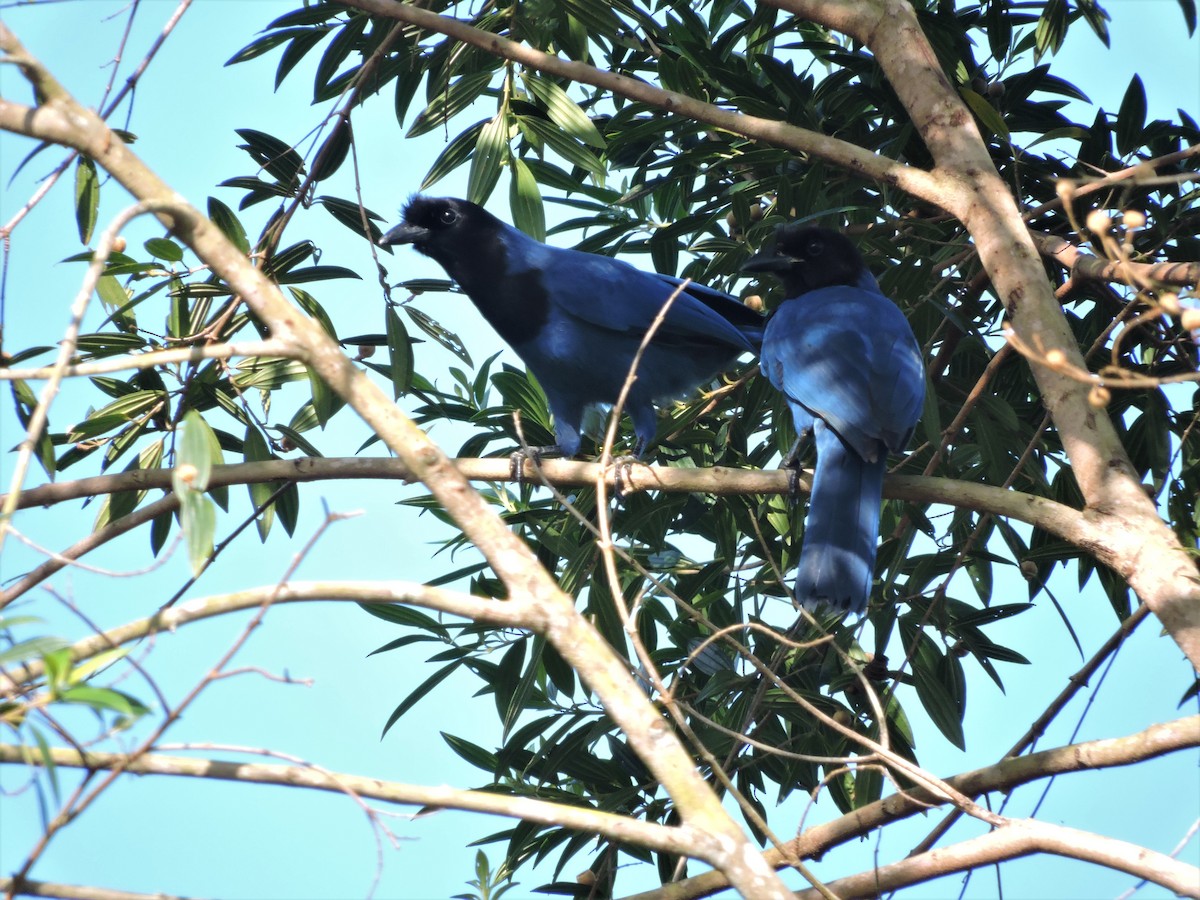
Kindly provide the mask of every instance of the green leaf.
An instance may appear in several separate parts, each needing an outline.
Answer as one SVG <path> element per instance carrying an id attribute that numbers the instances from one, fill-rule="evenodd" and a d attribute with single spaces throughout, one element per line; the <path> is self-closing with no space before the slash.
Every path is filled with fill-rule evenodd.
<path id="1" fill-rule="evenodd" d="M 293 535 L 297 524 L 300 506 L 298 485 L 293 482 L 276 498 L 275 506 L 279 519 L 289 537 Z"/>
<path id="2" fill-rule="evenodd" d="M 445 122 L 465 109 L 479 97 L 492 81 L 494 75 L 494 71 L 482 71 L 463 76 L 446 90 L 435 96 L 424 110 L 419 114 L 407 133 L 405 138 L 412 138 L 438 128 Z"/>
<path id="3" fill-rule="evenodd" d="M 210 498 L 196 491 L 188 491 L 181 497 L 179 518 L 184 534 L 188 557 L 193 575 L 198 576 L 205 568 L 213 553 L 216 522 L 215 506 Z"/>
<path id="4" fill-rule="evenodd" d="M 469 366 L 473 365 L 472 359 L 462 339 L 454 332 L 447 329 L 438 322 L 411 304 L 406 304 L 402 307 L 411 320 L 426 334 L 443 347 L 448 350 Z"/>
<path id="5" fill-rule="evenodd" d="M 84 685 L 71 688 L 61 693 L 58 698 L 65 702 L 81 704 L 97 710 L 110 710 L 128 718 L 137 718 L 149 711 L 141 702 L 127 694 L 108 688 Z"/>
<path id="6" fill-rule="evenodd" d="M 439 669 L 414 688 L 393 711 L 387 720 L 381 733 L 381 739 L 385 736 L 393 725 L 410 709 L 418 702 L 429 694 L 439 684 L 461 666 L 461 660 L 456 660 Z"/>
<path id="7" fill-rule="evenodd" d="M 472 125 L 452 139 L 435 160 L 418 189 L 423 192 L 467 161 L 478 142 L 481 131 L 490 120 L 484 119 Z"/>
<path id="8" fill-rule="evenodd" d="M 531 134 L 544 143 L 569 162 L 585 169 L 598 179 L 602 179 L 605 173 L 604 164 L 596 154 L 581 143 L 560 131 L 555 124 L 534 116 L 516 116 L 518 124 L 528 137 Z"/>
<path id="9" fill-rule="evenodd" d="M 182 248 L 173 241 L 165 238 L 151 238 L 144 242 L 145 250 L 153 257 L 171 262 L 181 262 L 184 257 Z"/>
<path id="10" fill-rule="evenodd" d="M 411 387 L 414 361 L 411 342 L 407 331 L 394 308 L 389 307 L 386 312 L 387 341 L 390 354 L 393 398 L 397 399 L 408 392 Z"/>
<path id="11" fill-rule="evenodd" d="M 1147 99 L 1143 83 L 1139 75 L 1135 74 L 1132 79 L 1122 100 L 1116 120 L 1115 131 L 1118 154 L 1124 157 L 1132 154 L 1141 146 L 1147 112 Z"/>
<path id="12" fill-rule="evenodd" d="M 232 378 L 233 383 L 241 390 L 256 388 L 262 390 L 274 390 L 288 382 L 308 379 L 307 368 L 297 360 L 267 357 L 250 357 L 234 366 L 236 371 Z"/>
<path id="13" fill-rule="evenodd" d="M 49 651 L 43 653 L 42 659 L 46 674 L 47 685 L 51 694 L 56 696 L 60 688 L 67 683 L 67 678 L 71 665 L 71 652 L 68 645 Z"/>
<path id="14" fill-rule="evenodd" d="M 291 40 L 297 33 L 304 34 L 311 33 L 311 29 L 305 28 L 273 30 L 264 35 L 257 38 L 237 52 L 224 65 L 229 66 L 255 58 L 268 52 L 281 44 Z"/>
<path id="15" fill-rule="evenodd" d="M 50 655 L 70 646 L 70 642 L 58 637 L 46 636 L 27 639 L 16 643 L 0 652 L 0 666 L 7 666 L 12 664 Z"/>
<path id="16" fill-rule="evenodd" d="M 1009 135 L 1008 127 L 999 112 L 983 97 L 971 89 L 960 86 L 959 91 L 965 101 L 977 118 L 990 133 L 1008 139 Z"/>
<path id="17" fill-rule="evenodd" d="M 320 303 L 309 293 L 301 289 L 289 286 L 289 291 L 303 310 L 318 323 L 321 327 L 334 341 L 338 340 L 337 332 L 330 318 Z"/>
<path id="18" fill-rule="evenodd" d="M 38 747 L 38 751 L 50 782 L 52 794 L 56 803 L 61 803 L 57 774 L 57 768 L 50 746 L 42 732 L 30 724 L 29 729 Z"/>
<path id="19" fill-rule="evenodd" d="M 1077 0 L 1078 9 L 1093 31 L 1107 49 L 1111 47 L 1111 40 L 1107 24 L 1111 19 L 1108 13 L 1097 4 L 1095 0 Z"/>
<path id="20" fill-rule="evenodd" d="M 334 394 L 318 373 L 314 369 L 309 369 L 309 382 L 312 400 L 311 405 L 317 421 L 321 428 L 325 427 L 334 410 L 333 406 Z M 293 419 L 292 427 L 296 428 L 296 423 Z"/>
<path id="21" fill-rule="evenodd" d="M 341 65 L 354 49 L 371 19 L 363 13 L 352 13 L 348 21 L 340 22 L 333 38 L 326 49 L 317 67 L 314 78 L 314 100 L 327 99 L 324 89 L 334 77 Z"/>
<path id="22" fill-rule="evenodd" d="M 1048 52 L 1053 56 L 1060 49 L 1065 38 L 1068 25 L 1068 12 L 1066 0 L 1048 0 L 1037 22 L 1035 29 L 1035 63 L 1040 61 L 1041 57 Z"/>
<path id="23" fill-rule="evenodd" d="M 529 90 L 546 108 L 551 120 L 568 135 L 592 147 L 603 150 L 606 145 L 605 140 L 586 113 L 554 82 L 526 70 L 521 77 Z"/>
<path id="24" fill-rule="evenodd" d="M 219 442 L 211 428 L 199 413 L 190 409 L 183 418 L 183 434 L 176 447 L 176 458 L 172 478 L 174 492 L 182 499 L 186 495 L 207 490 L 212 466 L 222 461 Z"/>
<path id="25" fill-rule="evenodd" d="M 319 203 L 338 221 L 352 231 L 367 238 L 373 244 L 377 244 L 382 232 L 376 223 L 382 221 L 382 217 L 367 208 L 360 209 L 358 203 L 332 197 L 323 196 L 316 198 L 315 202 Z M 366 228 L 365 232 L 363 222 L 366 218 Z"/>
<path id="26" fill-rule="evenodd" d="M 247 151 L 253 159 L 282 185 L 290 189 L 298 186 L 304 167 L 303 159 L 289 144 L 267 133 L 247 128 L 235 130 L 247 143 L 238 147 Z"/>
<path id="27" fill-rule="evenodd" d="M 242 227 L 235 213 L 215 197 L 209 197 L 209 218 L 216 227 L 221 229 L 221 233 L 232 242 L 243 253 L 250 253 L 250 242 L 246 238 L 246 229 Z"/>
<path id="28" fill-rule="evenodd" d="M 243 456 L 247 463 L 269 461 L 275 458 L 270 451 L 265 439 L 256 426 L 250 424 L 247 428 L 243 442 Z M 256 509 L 266 503 L 277 488 L 275 484 L 268 482 L 250 482 L 248 488 L 251 502 Z M 257 530 L 261 541 L 265 542 L 275 518 L 275 508 L 273 504 L 264 509 L 256 519 Z"/>
<path id="29" fill-rule="evenodd" d="M 422 629 L 436 635 L 444 641 L 450 641 L 450 632 L 434 618 L 420 611 L 402 604 L 359 603 L 360 607 L 369 614 L 384 621 L 409 627 Z"/>
<path id="30" fill-rule="evenodd" d="M 479 133 L 469 171 L 467 197 L 472 202 L 483 205 L 487 200 L 499 179 L 502 165 L 506 162 L 509 154 L 508 134 L 509 126 L 507 114 L 502 111 L 486 124 Z"/>
<path id="31" fill-rule="evenodd" d="M 163 392 L 156 390 L 140 390 L 119 398 L 90 414 L 84 421 L 73 426 L 67 436 L 69 441 L 76 442 L 100 435 L 120 427 L 146 413 L 165 399 Z"/>
<path id="32" fill-rule="evenodd" d="M 965 738 L 962 726 L 962 719 L 965 709 L 965 684 L 958 660 L 952 656 L 943 656 L 928 636 L 921 631 L 917 636 L 917 652 L 913 662 L 913 677 L 919 699 L 931 719 L 947 739 L 960 749 L 965 749 Z"/>
<path id="33" fill-rule="evenodd" d="M 1185 20 L 1189 37 L 1195 33 L 1197 25 L 1197 9 L 1195 0 L 1178 0 L 1182 12 Z"/>
<path id="34" fill-rule="evenodd" d="M 273 428 L 289 440 L 294 446 L 302 451 L 307 455 L 317 457 L 323 456 L 314 445 L 304 438 L 300 432 L 289 426 L 277 424 Z M 280 511 L 282 517 L 282 508 Z"/>
<path id="35" fill-rule="evenodd" d="M 150 542 L 152 554 L 156 558 L 161 551 L 172 528 L 176 517 L 169 510 L 154 517 L 151 527 Z"/>
<path id="36" fill-rule="evenodd" d="M 76 169 L 75 194 L 76 220 L 81 243 L 89 244 L 97 221 L 99 200 L 99 183 L 95 165 L 92 159 L 81 155 L 78 160 Z"/>
<path id="37" fill-rule="evenodd" d="M 486 772 L 495 773 L 498 767 L 498 761 L 495 755 L 464 739 L 441 731 L 441 736 L 455 753 L 469 763 Z"/>
<path id="38" fill-rule="evenodd" d="M 318 281 L 351 278 L 362 280 L 360 274 L 346 267 L 329 265 L 317 265 L 287 272 L 276 277 L 276 282 L 281 285 L 286 285 Z"/>
<path id="39" fill-rule="evenodd" d="M 315 161 L 312 176 L 315 181 L 321 181 L 329 178 L 341 167 L 348 155 L 352 141 L 352 134 L 347 120 L 339 117 L 332 131 L 322 146 L 319 158 Z"/>
<path id="40" fill-rule="evenodd" d="M 539 241 L 545 241 L 546 232 L 544 206 L 540 191 L 532 172 L 524 161 L 518 157 L 512 157 L 510 164 L 510 206 L 512 210 L 515 224 L 519 229 Z"/>
<path id="41" fill-rule="evenodd" d="M 96 289 L 98 297 L 107 308 L 114 308 L 123 306 L 130 300 L 130 295 L 115 277 L 110 275 L 102 275 L 98 280 Z"/>
<path id="42" fill-rule="evenodd" d="M 130 647 L 116 647 L 101 652 L 95 656 L 81 663 L 70 671 L 67 679 L 73 684 L 80 684 L 98 672 L 126 656 L 130 651 Z"/>
<path id="43" fill-rule="evenodd" d="M 274 86 L 277 90 L 287 76 L 304 57 L 311 50 L 329 35 L 333 29 L 316 28 L 318 29 L 294 29 L 298 32 L 281 55 L 276 72 Z"/>
<path id="44" fill-rule="evenodd" d="M 985 18 L 988 45 L 994 59 L 998 62 L 1003 62 L 1008 56 L 1011 48 L 1012 36 L 1012 26 L 1008 8 L 1008 0 L 988 0 Z"/>

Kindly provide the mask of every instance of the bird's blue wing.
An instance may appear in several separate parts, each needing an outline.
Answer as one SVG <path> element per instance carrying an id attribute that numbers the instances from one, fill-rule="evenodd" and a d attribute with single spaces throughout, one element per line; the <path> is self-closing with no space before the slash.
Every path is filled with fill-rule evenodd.
<path id="1" fill-rule="evenodd" d="M 623 333 L 644 333 L 682 281 L 645 272 L 621 260 L 545 245 L 517 233 L 505 235 L 510 274 L 536 269 L 552 303 L 564 313 L 591 326 Z M 761 317 L 733 298 L 711 288 L 692 284 L 673 301 L 658 333 L 662 338 L 693 339 L 718 342 L 756 353 L 761 339 Z"/>

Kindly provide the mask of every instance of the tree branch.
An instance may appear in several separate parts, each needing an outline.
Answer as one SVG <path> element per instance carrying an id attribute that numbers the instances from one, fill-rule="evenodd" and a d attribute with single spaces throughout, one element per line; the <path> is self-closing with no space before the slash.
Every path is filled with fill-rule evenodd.
<path id="1" fill-rule="evenodd" d="M 66 365 L 60 372 L 63 377 L 91 376 L 127 370 L 141 370 L 163 365 L 199 362 L 208 359 L 228 359 L 236 356 L 251 357 L 285 357 L 289 351 L 285 345 L 270 341 L 240 341 L 226 343 L 154 350 L 142 353 L 109 358 L 93 362 Z M 23 369 L 0 368 L 0 380 L 33 380 L 51 378 L 57 370 L 54 366 Z"/>
<path id="2" fill-rule="evenodd" d="M 956 872 L 964 871 L 1040 852 L 1086 861 L 1124 872 L 1170 889 L 1179 896 L 1200 898 L 1200 870 L 1168 856 L 1131 843 L 1073 828 L 1027 819 L 1010 822 L 986 834 L 957 844 L 831 882 L 828 886 L 843 900 L 871 897 Z M 796 893 L 797 900 L 819 900 L 816 892 L 805 890 Z"/>
<path id="3" fill-rule="evenodd" d="M 555 76 L 602 88 L 615 94 L 737 134 L 758 139 L 776 146 L 828 160 L 868 178 L 892 185 L 911 195 L 939 205 L 944 186 L 927 172 L 875 154 L 853 144 L 776 120 L 765 119 L 733 112 L 676 92 L 663 90 L 640 80 L 599 69 L 585 63 L 566 60 L 469 25 L 457 19 L 439 15 L 412 4 L 389 0 L 345 0 L 346 5 L 378 15 L 390 17 L 480 48 L 489 53 Z"/>
<path id="4" fill-rule="evenodd" d="M 1111 564 L 1104 533 L 1095 528 L 1079 510 L 1035 495 L 981 484 L 934 477 L 892 475 L 885 480 L 885 497 L 921 503 L 936 503 L 989 512 L 1031 524 L 1092 553 L 1107 564 Z M 209 482 L 212 487 L 265 482 L 377 479 L 413 482 L 416 477 L 401 460 L 378 458 L 305 458 L 214 466 Z M 717 496 L 787 493 L 790 489 L 788 471 L 716 467 L 697 469 L 636 465 L 620 475 L 623 492 L 705 493 Z M 152 469 L 89 477 L 74 481 L 50 483 L 23 491 L 17 509 L 40 507 L 101 494 L 171 488 L 171 470 Z M 526 463 L 522 476 L 527 483 L 539 475 L 558 488 L 594 486 L 603 468 L 596 462 L 553 459 Z M 463 477 L 472 481 L 505 482 L 512 480 L 508 459 L 460 458 L 450 461 Z M 811 488 L 811 471 L 802 471 L 799 486 L 804 492 Z M 609 467 L 604 482 L 611 488 L 616 484 L 616 469 Z"/>
<path id="5" fill-rule="evenodd" d="M 333 601 L 372 604 L 405 604 L 427 608 L 484 623 L 511 628 L 528 628 L 529 606 L 520 598 L 493 600 L 405 581 L 289 582 L 281 586 L 271 585 L 251 588 L 233 593 L 190 600 L 159 611 L 155 614 L 82 639 L 70 647 L 71 663 L 75 664 L 114 647 L 158 633 L 171 632 L 188 623 L 243 610 L 260 608 L 269 597 L 272 606 L 298 602 Z M 10 694 L 21 684 L 40 679 L 44 673 L 42 661 L 32 661 L 24 666 L 10 669 L 7 678 L 0 674 L 0 694 Z"/>
<path id="6" fill-rule="evenodd" d="M 4 607 L 58 571 L 105 543 L 153 519 L 159 515 L 172 512 L 178 507 L 178 498 L 173 492 L 126 515 L 91 533 L 65 550 L 55 555 L 0 592 L 0 610 Z"/>
<path id="7" fill-rule="evenodd" d="M 63 900 L 188 900 L 188 898 L 178 897 L 161 893 L 147 894 L 83 885 L 67 884 L 25 879 L 0 878 L 0 891 L 7 895 L 20 896 L 20 895 L 59 898 Z"/>
<path id="8" fill-rule="evenodd" d="M 945 781 L 963 794 L 972 797 L 995 791 L 1008 791 L 1023 784 L 1062 773 L 1130 765 L 1180 750 L 1200 746 L 1200 715 L 1151 726 L 1143 731 L 1122 737 L 1073 744 L 1012 759 L 950 777 Z M 830 822 L 810 828 L 786 845 L 785 854 L 773 849 L 763 854 L 770 864 L 777 867 L 787 866 L 790 856 L 806 859 L 817 857 L 832 848 L 896 821 L 925 811 L 944 800 L 923 788 L 915 788 L 904 794 L 897 793 L 865 806 Z M 727 887 L 728 883 L 716 872 L 709 872 L 627 899 L 637 900 L 689 900 L 710 895 Z M 835 883 L 828 885 L 841 896 Z"/>
<path id="9" fill-rule="evenodd" d="M 1118 282 L 1137 287 L 1142 283 L 1157 283 L 1180 286 L 1200 284 L 1200 263 L 1166 262 L 1153 264 L 1130 262 L 1122 262 L 1100 258 L 1084 252 L 1074 244 L 1059 236 L 1030 231 L 1035 247 L 1044 255 L 1055 260 L 1074 276 L 1108 282 Z M 1136 273 L 1136 278 L 1130 277 L 1130 272 Z"/>
<path id="10" fill-rule="evenodd" d="M 677 854 L 693 855 L 695 845 L 709 843 L 705 836 L 697 835 L 690 826 L 663 826 L 590 808 L 485 792 L 391 782 L 344 773 L 324 772 L 310 767 L 226 761 L 147 753 L 130 762 L 123 754 L 88 752 L 85 756 L 72 749 L 50 747 L 49 756 L 56 767 L 107 771 L 124 764 L 123 772 L 136 775 L 160 775 L 286 786 L 339 793 L 351 790 L 360 797 L 398 804 L 457 809 L 509 817 L 549 826 L 562 826 L 583 832 L 594 833 L 624 843 Z M 20 746 L 0 743 L 0 764 L 46 765 L 43 753 Z"/>

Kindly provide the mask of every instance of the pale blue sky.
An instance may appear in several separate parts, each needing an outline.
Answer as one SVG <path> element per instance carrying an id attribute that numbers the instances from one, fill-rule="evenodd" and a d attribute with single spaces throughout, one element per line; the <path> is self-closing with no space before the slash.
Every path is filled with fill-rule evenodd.
<path id="1" fill-rule="evenodd" d="M 272 747 L 333 769 L 410 782 L 474 786 L 486 779 L 447 750 L 437 733 L 449 730 L 491 747 L 499 737 L 490 698 L 471 699 L 475 679 L 451 678 L 379 742 L 381 726 L 398 700 L 427 675 L 418 652 L 365 656 L 399 633 L 350 606 L 275 608 L 237 662 L 316 681 L 312 688 L 278 685 L 250 674 L 214 685 L 167 739 Z M 143 891 L 231 897 L 352 897 L 365 895 L 374 873 L 374 845 L 362 812 L 344 797 L 264 787 L 146 778 L 124 780 L 54 842 L 32 874 L 37 878 Z M 139 86 L 131 129 L 139 135 L 135 150 L 197 206 L 211 193 L 234 205 L 239 193 L 214 187 L 225 177 L 253 171 L 232 129 L 248 126 L 299 142 L 321 115 L 307 105 L 311 65 L 271 92 L 276 54 L 233 69 L 221 65 L 260 28 L 296 2 L 200 0 L 189 12 Z M 1186 36 L 1175 0 L 1109 0 L 1115 46 L 1109 53 L 1083 29 L 1075 29 L 1053 69 L 1112 111 L 1135 70 L 1146 81 L 1152 115 L 1171 117 L 1179 105 L 1200 118 L 1200 44 Z M 968 751 L 960 754 L 915 714 L 921 760 L 942 775 L 989 763 L 1011 744 L 1080 663 L 1051 607 L 1042 601 L 1036 611 L 992 632 L 1029 653 L 1033 666 L 1005 668 L 1006 695 L 969 665 Z M 394 504 L 419 490 L 397 484 L 302 485 L 303 513 L 297 535 L 306 538 L 320 522 L 322 498 L 336 511 L 363 510 L 363 516 L 337 524 L 300 568 L 297 578 L 431 578 L 448 567 L 445 558 L 430 559 L 435 525 Z M 1200 787 L 1194 753 L 1115 773 L 1074 776 L 1056 783 L 1042 816 L 1170 851 L 1198 814 Z M 13 236 L 5 348 L 54 339 L 77 284 L 82 267 L 55 263 L 77 250 L 69 183 L 58 187 Z M 95 104 L 125 21 L 122 1 L 5 9 L 5 21 L 83 102 Z M 1149 622 L 1122 651 L 1080 738 L 1120 735 L 1184 713 L 1173 705 L 1190 678 L 1176 648 Z M 380 898 L 444 897 L 464 889 L 474 854 L 464 843 L 507 826 L 504 821 L 447 811 L 412 822 L 391 823 L 405 843 L 387 851 Z M 444 140 L 440 132 L 403 142 L 385 100 L 355 118 L 366 204 L 389 218 L 418 183 Z M 152 575 L 131 583 L 78 572 L 57 576 L 52 584 L 106 626 L 138 617 L 185 580 L 186 563 L 178 557 Z M 169 697 L 181 697 L 239 631 L 244 616 L 163 636 L 150 664 Z M 1071 883 L 1077 896 L 1116 896 L 1131 881 L 1079 863 L 1034 857 L 1005 868 L 1005 897 L 1032 897 Z M 277 527 L 266 547 L 243 540 L 216 565 L 189 597 L 270 582 L 279 577 L 296 548 Z M 379 289 L 367 278 L 314 286 L 343 334 L 382 330 Z M 935 813 L 875 841 L 840 848 L 815 867 L 827 878 L 903 855 L 939 818 Z M 1072 571 L 1052 581 L 1089 655 L 1116 627 L 1107 603 L 1093 587 L 1077 592 Z M 38 832 L 37 806 L 29 790 L 0 804 L 0 872 L 18 867 Z M 46 545 L 60 549 L 86 533 L 94 513 L 70 504 L 23 515 L 17 525 Z M 366 247 L 315 209 L 292 233 L 313 234 L 326 251 L 323 261 L 372 272 Z M 501 346 L 462 297 L 424 297 L 422 307 L 463 335 L 478 360 Z M 129 570 L 146 564 L 147 536 L 139 531 L 88 557 L 91 564 Z M 122 79 L 175 7 L 167 0 L 142 3 Z M 0 219 L 7 220 L 61 154 L 51 150 L 34 161 L 0 197 Z M 317 441 L 330 454 L 352 454 L 368 431 L 345 413 Z M 40 593 L 29 605 L 67 637 L 86 631 L 62 606 Z M 442 273 L 403 249 L 385 262 L 393 280 Z M 5 185 L 29 143 L 0 134 L 0 179 Z M 30 567 L 33 556 L 9 541 L 0 573 L 6 579 Z M 1062 744 L 1083 706 L 1080 698 L 1040 746 Z M 102 223 L 129 202 L 117 186 L 103 189 Z M 24 100 L 28 95 L 11 67 L 1 67 L 3 96 Z M 9 403 L 0 408 L 0 438 L 10 447 L 19 439 Z M 79 391 L 67 390 L 55 410 L 57 423 L 79 412 Z M 920 897 L 957 896 L 957 877 L 918 891 Z M 322 192 L 353 197 L 348 166 Z M 648 870 L 621 876 L 623 892 L 655 883 Z M 968 897 L 995 896 L 994 877 L 973 878 Z M 1018 791 L 1009 812 L 1027 813 L 1040 788 Z M 449 362 L 425 345 L 419 367 L 430 374 Z M 466 173 L 438 184 L 437 193 L 463 194 Z M 297 392 L 276 399 L 283 420 L 302 399 Z M 551 876 L 523 873 L 516 898 Z M 128 232 L 132 243 L 159 233 L 143 222 Z M 12 769 L 0 771 L 0 785 L 12 791 L 22 778 Z M 1024 584 L 1001 583 L 1015 601 L 1025 598 Z M 266 203 L 244 218 L 256 232 Z M 0 457 L 0 476 L 7 484 L 12 458 Z M 563 873 L 570 878 L 587 864 L 580 856 Z M 813 815 L 836 815 L 826 800 Z M 148 696 L 133 678 L 123 688 Z M 507 215 L 500 194 L 492 207 Z"/>

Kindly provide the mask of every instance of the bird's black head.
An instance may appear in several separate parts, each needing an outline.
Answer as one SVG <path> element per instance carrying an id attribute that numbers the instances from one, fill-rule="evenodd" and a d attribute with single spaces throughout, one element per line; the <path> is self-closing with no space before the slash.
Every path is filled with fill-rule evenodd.
<path id="1" fill-rule="evenodd" d="M 436 260 L 454 276 L 453 267 L 468 259 L 493 237 L 502 223 L 478 205 L 462 199 L 413 196 L 405 206 L 401 223 L 385 233 L 378 243 L 382 245 L 412 244 L 419 252 Z"/>
<path id="2" fill-rule="evenodd" d="M 774 235 L 761 250 L 742 267 L 742 272 L 775 274 L 782 283 L 787 297 L 794 297 L 817 289 L 838 285 L 858 285 L 867 268 L 856 247 L 844 234 L 829 229 L 792 223 L 777 227 Z"/>

